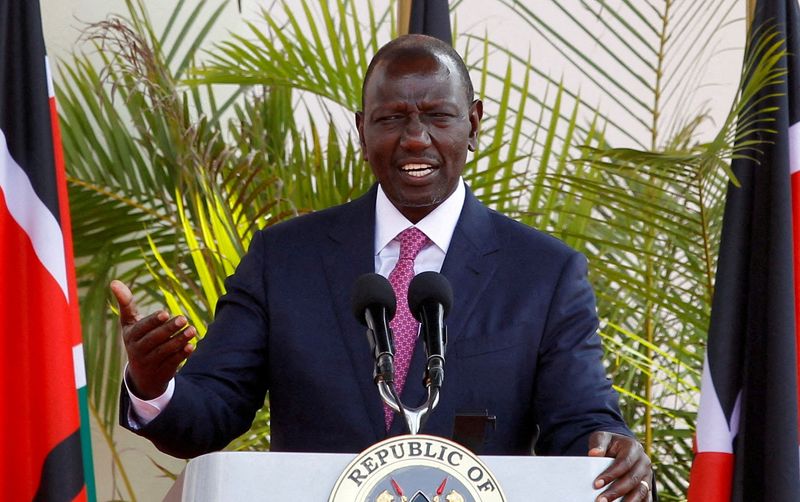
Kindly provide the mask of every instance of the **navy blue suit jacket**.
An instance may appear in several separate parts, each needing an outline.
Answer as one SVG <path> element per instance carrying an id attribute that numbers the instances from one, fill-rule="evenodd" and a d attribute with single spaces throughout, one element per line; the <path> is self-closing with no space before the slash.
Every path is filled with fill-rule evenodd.
<path id="1" fill-rule="evenodd" d="M 220 449 L 247 429 L 269 390 L 273 451 L 357 452 L 386 437 L 382 407 L 373 378 L 373 362 L 364 329 L 351 315 L 350 290 L 359 275 L 374 271 L 373 243 L 376 188 L 351 203 L 297 218 L 258 232 L 235 274 L 226 281 L 227 294 L 219 300 L 214 323 L 176 378 L 176 391 L 170 403 L 155 420 L 137 432 L 151 439 L 160 449 L 175 456 L 189 457 Z M 585 258 L 559 241 L 486 208 L 469 191 L 441 271 L 453 285 L 454 304 L 447 322 L 450 335 L 440 404 L 421 432 L 447 437 L 452 433 L 455 414 L 464 410 L 486 410 L 497 417 L 495 430 L 488 433 L 483 454 L 529 454 L 537 424 L 541 432 L 535 449 L 539 454 L 586 455 L 589 433 L 599 430 L 630 434 L 620 416 L 616 397 L 602 367 L 594 297 L 586 276 Z M 425 390 L 421 384 L 425 353 L 420 341 L 415 349 L 402 401 L 415 406 L 424 402 Z M 128 400 L 123 391 L 120 420 L 127 426 Z M 390 435 L 403 433 L 402 420 L 395 420 Z"/>

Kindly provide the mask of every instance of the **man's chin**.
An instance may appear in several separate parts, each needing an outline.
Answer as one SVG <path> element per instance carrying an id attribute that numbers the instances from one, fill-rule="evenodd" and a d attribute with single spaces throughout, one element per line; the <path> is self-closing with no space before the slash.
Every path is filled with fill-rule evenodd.
<path id="1" fill-rule="evenodd" d="M 447 197 L 436 197 L 434 198 L 428 198 L 424 200 L 414 199 L 405 199 L 400 202 L 392 201 L 393 205 L 408 219 L 414 224 L 426 216 L 440 205 Z"/>
<path id="2" fill-rule="evenodd" d="M 419 209 L 428 207 L 432 209 L 438 206 L 454 192 L 455 188 L 449 191 L 441 188 L 433 190 L 427 190 L 407 191 L 403 193 L 393 202 L 396 206 L 400 206 Z"/>
<path id="3" fill-rule="evenodd" d="M 391 201 L 399 208 L 406 208 L 418 210 L 424 209 L 428 209 L 432 210 L 446 200 L 447 196 L 442 194 L 436 194 L 423 197 L 408 197 L 402 198 L 397 201 Z"/>

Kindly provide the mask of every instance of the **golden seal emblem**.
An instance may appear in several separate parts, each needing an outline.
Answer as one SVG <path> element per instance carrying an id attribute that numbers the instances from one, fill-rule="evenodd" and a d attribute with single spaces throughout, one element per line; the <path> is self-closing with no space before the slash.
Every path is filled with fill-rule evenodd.
<path id="1" fill-rule="evenodd" d="M 425 435 L 407 435 L 390 438 L 372 446 L 358 455 L 346 468 L 334 486 L 328 502 L 505 502 L 505 497 L 495 477 L 478 457 L 462 446 L 447 439 Z"/>

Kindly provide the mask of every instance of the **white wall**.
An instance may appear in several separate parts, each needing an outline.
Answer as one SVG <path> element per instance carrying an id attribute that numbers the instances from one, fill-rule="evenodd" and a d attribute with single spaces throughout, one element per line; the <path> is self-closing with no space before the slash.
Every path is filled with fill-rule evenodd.
<path id="1" fill-rule="evenodd" d="M 521 54 L 528 50 L 536 67 L 546 71 L 551 77 L 562 78 L 567 82 L 584 81 L 580 88 L 581 95 L 587 103 L 611 112 L 615 111 L 615 105 L 596 91 L 596 87 L 583 79 L 575 68 L 564 61 L 562 56 L 530 28 L 521 18 L 511 15 L 509 10 L 496 0 L 463 0 L 456 11 L 456 21 L 460 32 L 468 31 L 481 37 L 486 31 L 491 34 L 492 40 Z M 667 104 L 682 105 L 694 110 L 708 109 L 711 119 L 701 129 L 708 140 L 728 112 L 736 90 L 741 64 L 744 29 L 745 1 L 739 0 L 733 15 L 742 20 L 724 27 L 714 46 L 715 56 L 699 69 L 697 78 L 703 82 L 700 91 L 687 100 Z M 112 14 L 125 13 L 125 0 L 41 0 L 46 38 L 51 59 L 61 59 L 77 47 L 87 47 L 78 42 L 80 31 L 87 23 L 101 20 Z M 209 38 L 215 40 L 223 38 L 228 30 L 237 31 L 242 25 L 242 18 L 256 19 L 261 8 L 279 9 L 274 0 L 242 0 L 243 16 L 238 13 L 235 0 L 220 0 L 229 3 L 220 22 Z M 587 25 L 600 44 L 613 46 L 617 42 L 599 22 L 595 22 L 592 13 L 582 8 L 579 0 L 561 1 L 561 5 L 571 6 L 571 13 Z M 175 0 L 144 0 L 157 27 L 162 26 L 167 19 Z M 536 14 L 553 21 L 556 27 L 566 17 L 547 1 L 527 2 L 534 6 Z M 567 38 L 583 39 L 581 49 L 591 52 L 592 44 L 585 43 L 586 35 L 578 33 L 560 33 Z M 693 31 L 681 34 L 681 40 L 671 40 L 670 43 L 690 43 Z M 492 60 L 499 72 L 504 70 L 505 60 L 499 57 Z M 644 134 L 639 124 L 630 124 L 629 131 L 639 136 Z M 624 0 L 606 0 L 611 9 L 622 4 Z M 632 80 L 630 87 L 635 90 L 642 89 L 641 84 Z M 374 2 L 376 9 L 382 9 L 385 4 L 384 0 Z M 597 63 L 602 66 L 608 63 L 601 58 L 599 50 Z M 532 86 L 544 86 L 543 82 L 534 79 Z M 668 117 L 673 106 L 669 106 L 662 112 Z M 614 146 L 629 146 L 620 143 L 623 139 L 617 139 Z M 367 0 L 356 0 L 356 4 L 365 4 Z M 643 69 L 643 75 L 649 79 L 651 75 Z M 342 120 L 349 122 L 351 118 L 347 114 Z M 590 1 L 589 6 L 599 3 Z"/>

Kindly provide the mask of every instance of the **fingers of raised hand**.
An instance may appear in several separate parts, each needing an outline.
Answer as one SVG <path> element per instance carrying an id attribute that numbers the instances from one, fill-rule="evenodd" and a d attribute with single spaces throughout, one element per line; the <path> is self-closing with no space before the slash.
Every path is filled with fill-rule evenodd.
<path id="1" fill-rule="evenodd" d="M 166 388 L 169 381 L 175 374 L 180 363 L 188 357 L 194 350 L 194 346 L 188 342 L 197 335 L 196 329 L 190 326 L 179 332 L 175 333 L 175 325 L 171 320 L 134 342 L 126 343 L 128 354 L 129 364 L 128 369 L 129 383 L 134 394 L 143 399 L 152 399 L 162 394 Z"/>
<path id="2" fill-rule="evenodd" d="M 188 344 L 188 340 L 182 347 L 178 347 L 175 352 L 167 354 L 162 364 L 165 367 L 169 368 L 174 373 L 180 363 L 188 357 L 194 350 L 194 345 Z"/>
<path id="3" fill-rule="evenodd" d="M 182 350 L 186 345 L 196 334 L 196 330 L 192 327 L 187 327 L 187 319 L 180 315 L 168 320 L 168 315 L 162 311 L 144 319 L 129 331 L 126 341 L 126 345 L 130 352 L 141 358 L 150 358 L 158 360 Z"/>
<path id="4" fill-rule="evenodd" d="M 189 356 L 193 351 L 195 347 L 188 342 L 197 335 L 192 326 L 168 339 L 163 343 L 153 348 L 145 357 L 143 362 L 156 369 L 160 372 L 164 372 L 172 377 L 177 369 L 179 364 Z"/>
<path id="5" fill-rule="evenodd" d="M 165 328 L 170 320 L 168 312 L 162 311 L 158 311 L 138 320 L 132 324 L 127 325 L 123 323 L 122 329 L 123 339 L 128 346 L 139 341 L 149 335 L 154 331 L 161 328 Z M 175 332 L 180 328 L 174 326 L 170 334 Z"/>

